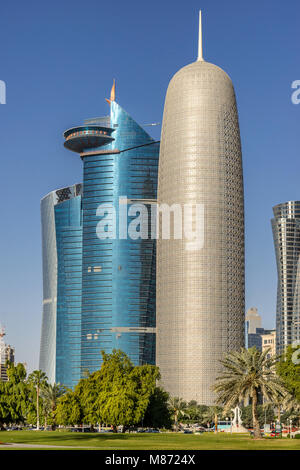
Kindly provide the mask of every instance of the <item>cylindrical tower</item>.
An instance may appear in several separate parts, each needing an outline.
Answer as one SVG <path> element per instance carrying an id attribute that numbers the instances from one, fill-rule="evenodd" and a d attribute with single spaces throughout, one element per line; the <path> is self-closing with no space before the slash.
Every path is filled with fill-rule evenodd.
<path id="1" fill-rule="evenodd" d="M 170 82 L 165 101 L 160 152 L 158 190 L 158 204 L 179 204 L 184 212 L 185 204 L 199 204 L 204 210 L 203 246 L 190 250 L 185 239 L 159 239 L 157 247 L 157 361 L 162 377 L 162 384 L 171 395 L 203 404 L 212 405 L 215 396 L 211 388 L 221 369 L 219 361 L 227 351 L 238 350 L 244 346 L 244 213 L 243 180 L 239 126 L 234 89 L 231 80 L 221 68 L 202 60 L 201 32 L 198 60 L 178 71 Z"/>

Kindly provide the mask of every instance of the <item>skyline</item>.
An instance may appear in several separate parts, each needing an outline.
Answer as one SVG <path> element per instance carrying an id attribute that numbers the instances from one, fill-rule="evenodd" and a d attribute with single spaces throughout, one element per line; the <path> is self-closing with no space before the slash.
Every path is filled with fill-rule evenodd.
<path id="1" fill-rule="evenodd" d="M 7 84 L 7 105 L 0 105 L 0 126 L 4 172 L 2 205 L 1 260 L 6 269 L 1 270 L 1 293 L 0 322 L 6 326 L 6 341 L 16 348 L 16 361 L 28 362 L 29 369 L 37 368 L 42 312 L 42 284 L 40 226 L 40 198 L 57 188 L 81 182 L 81 161 L 63 148 L 62 131 L 85 118 L 109 114 L 104 99 L 108 97 L 113 77 L 117 78 L 117 99 L 140 124 L 162 121 L 163 102 L 168 82 L 176 70 L 197 58 L 198 9 L 202 8 L 204 36 L 203 45 L 205 59 L 222 67 L 234 81 L 238 104 L 244 169 L 246 232 L 246 310 L 255 305 L 263 318 L 263 327 L 275 327 L 277 275 L 271 227 L 272 207 L 278 203 L 300 199 L 297 171 L 300 164 L 297 160 L 297 119 L 300 109 L 291 102 L 291 83 L 299 78 L 297 62 L 297 35 L 299 5 L 294 4 L 293 14 L 277 2 L 265 2 L 256 10 L 253 4 L 240 6 L 237 1 L 227 2 L 226 7 L 220 2 L 190 2 L 191 7 L 182 11 L 180 3 L 167 1 L 162 5 L 154 1 L 152 9 L 134 6 L 139 4 L 133 1 L 128 12 L 120 1 L 103 11 L 103 18 L 110 14 L 114 17 L 113 31 L 102 21 L 99 29 L 96 19 L 88 17 L 92 25 L 84 35 L 80 34 L 83 21 L 76 3 L 60 5 L 60 16 L 53 19 L 58 1 L 46 6 L 44 17 L 38 10 L 30 17 L 38 2 L 20 6 L 16 13 L 8 4 L 3 8 L 0 36 L 4 44 L 9 36 L 8 47 L 2 51 L 0 78 Z M 87 74 L 77 66 L 83 55 L 91 59 L 92 73 Z M 12 36 L 4 22 L 15 14 L 18 36 Z M 160 126 L 146 128 L 154 138 L 159 138 Z M 100 11 L 100 4 L 91 0 L 86 4 Z M 16 63 L 23 68 L 24 74 L 16 73 Z M 143 34 L 141 44 L 135 45 L 139 34 Z M 110 44 L 110 50 L 101 47 L 105 41 Z M 253 74 L 258 68 L 262 74 Z M 45 41 L 35 41 L 37 36 Z M 158 47 L 162 40 L 164 48 Z"/>

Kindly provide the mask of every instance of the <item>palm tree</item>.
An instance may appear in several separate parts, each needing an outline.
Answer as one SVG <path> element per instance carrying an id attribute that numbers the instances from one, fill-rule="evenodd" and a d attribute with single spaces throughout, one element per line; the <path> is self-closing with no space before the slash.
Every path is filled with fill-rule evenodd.
<path id="1" fill-rule="evenodd" d="M 260 438 L 261 436 L 257 410 L 258 398 L 260 392 L 266 401 L 275 401 L 278 397 L 286 395 L 286 390 L 282 381 L 275 373 L 276 356 L 268 357 L 269 353 L 268 349 L 263 352 L 261 352 L 254 347 L 249 350 L 242 348 L 240 352 L 237 351 L 228 353 L 225 357 L 225 359 L 220 361 L 225 371 L 216 379 L 216 383 L 213 389 L 217 394 L 217 404 L 225 404 L 225 412 L 242 402 L 246 402 L 250 397 L 252 404 L 252 416 L 254 432 L 254 438 Z"/>
<path id="2" fill-rule="evenodd" d="M 50 414 L 52 417 L 52 422 L 51 429 L 54 430 L 56 426 L 55 419 L 55 412 L 57 404 L 58 398 L 64 394 L 66 389 L 59 384 L 46 384 L 42 389 L 40 394 L 43 400 L 43 406 L 45 417 L 45 430 L 47 425 L 47 418 Z"/>
<path id="3" fill-rule="evenodd" d="M 42 371 L 40 370 L 36 370 L 31 373 L 28 378 L 28 382 L 32 384 L 36 389 L 37 399 L 36 403 L 37 413 L 37 430 L 39 430 L 39 402 L 40 392 L 42 388 L 46 386 L 47 382 L 47 378 L 46 374 Z"/>
<path id="4" fill-rule="evenodd" d="M 287 394 L 284 395 L 280 394 L 276 394 L 273 399 L 273 404 L 275 407 L 277 415 L 277 420 L 279 424 L 281 421 L 281 411 L 284 406 L 287 402 L 288 398 L 287 399 Z"/>
<path id="5" fill-rule="evenodd" d="M 300 402 L 291 394 L 289 393 L 288 392 L 284 398 L 282 405 L 285 411 L 290 413 L 290 418 L 293 419 L 297 419 L 298 421 L 299 427 L 300 425 Z"/>
<path id="6" fill-rule="evenodd" d="M 188 416 L 186 412 L 187 408 L 187 403 L 180 398 L 176 397 L 170 397 L 168 401 L 168 406 L 174 418 L 174 425 L 176 433 L 178 430 L 178 418 L 180 415 L 183 416 Z"/>
<path id="7" fill-rule="evenodd" d="M 215 432 L 217 432 L 218 426 L 218 415 L 223 413 L 223 408 L 218 406 L 211 406 L 204 412 L 203 417 L 203 419 L 208 423 L 214 422 L 215 426 Z"/>

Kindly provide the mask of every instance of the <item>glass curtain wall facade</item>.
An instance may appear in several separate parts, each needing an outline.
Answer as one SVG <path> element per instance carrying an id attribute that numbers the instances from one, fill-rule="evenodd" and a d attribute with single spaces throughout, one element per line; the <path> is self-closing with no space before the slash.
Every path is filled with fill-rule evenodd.
<path id="1" fill-rule="evenodd" d="M 40 362 L 39 366 L 47 375 L 51 383 L 58 382 L 72 388 L 80 378 L 81 320 L 82 232 L 81 198 L 82 185 L 78 184 L 51 192 L 41 200 L 42 238 L 43 274 L 43 312 L 40 353 Z"/>
<path id="2" fill-rule="evenodd" d="M 91 372 L 98 369 L 101 363 L 100 349 L 110 353 L 114 348 L 123 350 L 136 365 L 146 363 L 155 364 L 155 288 L 156 248 L 155 239 L 132 239 L 119 234 L 120 211 L 130 212 L 133 203 L 144 202 L 149 209 L 152 202 L 156 199 L 159 146 L 132 118 L 117 102 L 111 101 L 110 126 L 114 140 L 99 151 L 82 153 L 84 172 L 83 211 L 83 266 L 82 289 L 82 348 L 81 353 L 82 373 L 87 370 Z M 108 238 L 100 239 L 96 230 L 101 219 L 96 210 L 103 204 L 112 204 L 115 209 L 117 233 L 115 239 L 108 233 Z M 129 213 L 125 230 L 138 212 L 131 215 Z M 94 119 L 93 124 L 103 125 L 103 118 L 98 121 Z M 119 197 L 123 202 L 119 205 Z"/>
<path id="3" fill-rule="evenodd" d="M 41 201 L 41 218 L 42 240 L 42 256 L 43 278 L 43 310 L 41 336 L 39 366 L 39 368 L 46 373 L 50 383 L 55 383 L 56 340 L 56 312 L 57 290 L 57 262 L 56 239 L 54 208 L 57 201 L 57 196 L 55 190 L 44 197 Z"/>
<path id="4" fill-rule="evenodd" d="M 80 379 L 81 335 L 81 299 L 82 277 L 82 223 L 81 196 L 76 196 L 55 206 L 55 216 L 58 265 L 57 274 L 57 318 L 56 341 L 56 382 L 60 383 L 72 388 L 77 384 Z"/>
<path id="5" fill-rule="evenodd" d="M 64 133 L 65 147 L 72 151 L 79 153 L 83 161 L 82 232 L 81 351 L 81 375 L 99 369 L 102 360 L 100 350 L 110 353 L 114 349 L 120 349 L 128 355 L 134 364 L 155 364 L 155 283 L 156 261 L 156 240 L 151 238 L 151 208 L 156 206 L 159 143 L 154 141 L 147 133 L 115 100 L 110 99 L 110 116 L 85 120 L 84 125 L 69 129 Z M 128 236 L 128 229 L 132 224 L 136 224 L 136 237 Z M 147 221 L 146 233 L 137 221 L 138 217 Z M 102 226 L 103 231 L 102 236 L 99 231 Z M 114 220 L 115 230 L 111 227 Z"/>
<path id="6" fill-rule="evenodd" d="M 97 370 L 101 364 L 101 349 L 110 354 L 114 348 L 123 350 L 136 365 L 155 362 L 156 256 L 156 241 L 151 235 L 152 208 L 156 208 L 159 143 L 153 140 L 117 102 L 110 101 L 110 116 L 86 120 L 84 125 L 67 130 L 64 134 L 66 148 L 80 154 L 83 161 L 83 185 L 76 185 L 51 192 L 41 201 L 44 293 L 40 361 L 40 368 L 45 371 L 51 383 L 58 382 L 72 388 L 85 373 Z M 115 210 L 116 233 L 113 237 L 112 218 L 103 206 L 108 205 Z M 135 223 L 135 237 L 128 236 L 128 228 Z M 99 235 L 99 224 L 104 226 L 104 236 Z M 146 231 L 140 225 L 141 219 L 147 222 Z"/>
<path id="7" fill-rule="evenodd" d="M 278 354 L 282 353 L 287 345 L 300 341 L 300 235 L 300 201 L 289 201 L 273 207 L 274 218 L 271 220 L 274 242 L 277 266 L 278 278 L 276 320 L 276 350 Z"/>

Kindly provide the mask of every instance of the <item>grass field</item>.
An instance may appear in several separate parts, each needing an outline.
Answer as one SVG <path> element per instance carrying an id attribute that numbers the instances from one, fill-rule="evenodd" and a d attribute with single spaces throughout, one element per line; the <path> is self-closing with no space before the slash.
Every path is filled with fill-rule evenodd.
<path id="1" fill-rule="evenodd" d="M 0 443 L 0 450 L 17 448 L 21 449 L 20 444 L 24 444 L 24 448 L 30 449 L 30 445 L 37 445 L 41 448 L 47 448 L 47 446 L 72 447 L 103 450 L 217 450 L 254 450 L 258 449 L 269 450 L 300 450 L 300 440 L 284 438 L 283 439 L 273 438 L 258 440 L 254 440 L 250 437 L 245 435 L 238 435 L 205 433 L 201 435 L 192 435 L 175 433 L 147 435 L 148 434 L 117 434 L 77 433 L 54 431 L 56 432 L 32 431 L 15 431 L 10 432 L 4 431 L 0 433 L 0 441 L 3 443 L 15 443 L 20 445 L 17 447 L 4 447 Z"/>

